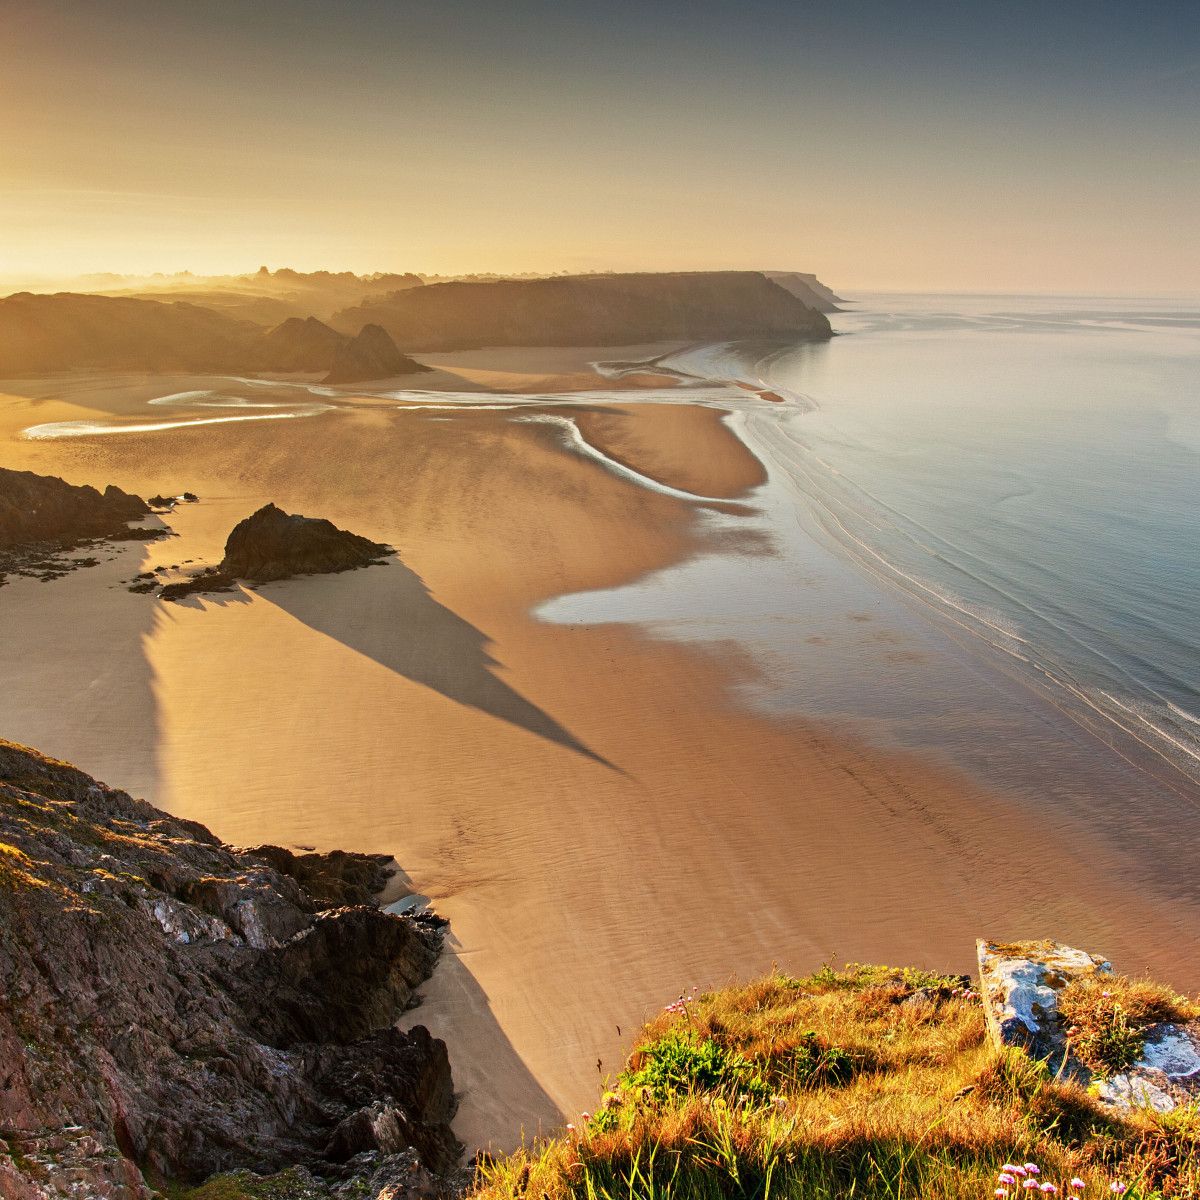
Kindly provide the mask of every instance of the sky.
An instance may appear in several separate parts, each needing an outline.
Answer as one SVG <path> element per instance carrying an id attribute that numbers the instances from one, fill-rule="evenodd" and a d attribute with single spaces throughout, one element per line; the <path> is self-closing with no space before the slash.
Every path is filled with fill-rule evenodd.
<path id="1" fill-rule="evenodd" d="M 0 275 L 5 281 L 97 271 L 225 273 L 269 267 L 431 273 L 743 268 L 812 270 L 837 290 L 928 290 L 1200 295 L 1200 3 L 1120 0 L 929 0 L 603 0 L 0 0 Z"/>

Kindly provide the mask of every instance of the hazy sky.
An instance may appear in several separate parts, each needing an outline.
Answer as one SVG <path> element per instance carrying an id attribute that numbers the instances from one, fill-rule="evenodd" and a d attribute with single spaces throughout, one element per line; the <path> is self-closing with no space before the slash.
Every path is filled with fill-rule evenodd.
<path id="1" fill-rule="evenodd" d="M 1200 292 L 1200 0 L 985 0 L 907 3 L 860 0 L 430 0 L 0 0 L 0 274 L 9 277 L 97 270 L 218 272 L 273 267 L 430 271 L 749 267 L 813 270 L 837 288 Z"/>

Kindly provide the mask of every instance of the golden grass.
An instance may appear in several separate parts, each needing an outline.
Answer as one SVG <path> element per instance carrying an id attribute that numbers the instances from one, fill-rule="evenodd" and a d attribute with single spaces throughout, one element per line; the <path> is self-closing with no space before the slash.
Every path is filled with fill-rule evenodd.
<path id="1" fill-rule="evenodd" d="M 563 1135 L 480 1167 L 475 1200 L 707 1200 L 718 1197 L 933 1197 L 991 1197 L 1002 1165 L 1037 1163 L 1040 1182 L 1050 1182 L 1066 1196 L 1073 1176 L 1085 1179 L 1084 1197 L 1111 1196 L 1110 1184 L 1125 1184 L 1127 1198 L 1200 1196 L 1200 1121 L 1195 1112 L 1117 1121 L 1076 1084 L 1060 1081 L 1018 1051 L 997 1052 L 989 1045 L 979 999 L 959 981 L 900 969 L 855 966 L 799 979 L 778 975 L 677 1003 L 644 1028 L 625 1071 L 603 1098 L 599 1111 Z M 706 1071 L 706 1085 L 663 1091 L 645 1085 L 661 1055 L 686 1067 L 689 1043 Z M 815 1056 L 830 1055 L 840 1066 L 837 1071 L 796 1070 L 798 1060 L 811 1065 Z M 765 1096 L 745 1089 L 747 1068 L 769 1083 Z M 736 1068 L 723 1074 L 707 1069 L 723 1054 Z M 1032 1189 L 1008 1186 L 1013 1198 Z"/>
<path id="2" fill-rule="evenodd" d="M 1122 1070 L 1132 1065 L 1140 1056 L 1148 1027 L 1161 1022 L 1186 1022 L 1200 1017 L 1200 1005 L 1155 982 L 1114 975 L 1097 975 L 1074 980 L 1059 994 L 1058 1007 L 1074 1054 L 1089 1067 L 1101 1074 Z"/>

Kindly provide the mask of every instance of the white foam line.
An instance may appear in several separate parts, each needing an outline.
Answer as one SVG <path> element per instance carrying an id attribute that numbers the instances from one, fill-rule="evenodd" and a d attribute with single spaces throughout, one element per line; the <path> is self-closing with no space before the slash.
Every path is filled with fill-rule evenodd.
<path id="1" fill-rule="evenodd" d="M 1183 754 L 1195 761 L 1200 762 L 1200 756 L 1194 748 L 1187 745 L 1177 738 L 1172 736 L 1159 725 L 1150 720 L 1135 708 L 1124 703 L 1108 692 L 1101 690 L 1100 694 L 1131 717 L 1149 728 L 1153 733 L 1173 746 Z"/>
<path id="2" fill-rule="evenodd" d="M 217 393 L 207 392 L 186 392 L 147 401 L 152 406 L 178 406 L 208 408 L 262 409 L 296 408 L 295 402 L 251 401 L 242 397 L 220 397 Z"/>
<path id="3" fill-rule="evenodd" d="M 565 430 L 567 443 L 570 448 L 600 463 L 611 472 L 634 483 L 643 488 L 667 496 L 692 502 L 715 503 L 728 503 L 728 498 L 709 497 L 670 487 L 627 467 L 606 455 L 586 441 L 573 419 L 551 414 L 532 414 L 514 418 L 520 422 L 549 424 Z"/>
<path id="4" fill-rule="evenodd" d="M 1195 725 L 1200 725 L 1200 719 L 1170 701 L 1167 701 L 1167 707 L 1175 713 L 1181 719 Z"/>
<path id="5" fill-rule="evenodd" d="M 147 402 L 152 405 L 165 405 L 182 404 L 215 396 L 215 392 L 208 390 L 199 390 L 195 391 L 186 391 L 152 399 Z"/>
<path id="6" fill-rule="evenodd" d="M 37 425 L 21 431 L 20 437 L 29 440 L 51 440 L 63 438 L 130 433 L 155 432 L 187 427 L 236 422 L 296 418 L 313 415 L 318 411 L 328 411 L 327 407 L 323 406 L 318 410 L 307 412 L 277 412 L 165 422 L 121 425 L 82 421 L 60 422 Z"/>
<path id="7" fill-rule="evenodd" d="M 522 405 L 513 403 L 499 404 L 475 404 L 463 402 L 451 404 L 437 404 L 415 403 L 396 406 L 396 411 L 436 410 L 443 411 L 507 411 L 522 407 Z"/>

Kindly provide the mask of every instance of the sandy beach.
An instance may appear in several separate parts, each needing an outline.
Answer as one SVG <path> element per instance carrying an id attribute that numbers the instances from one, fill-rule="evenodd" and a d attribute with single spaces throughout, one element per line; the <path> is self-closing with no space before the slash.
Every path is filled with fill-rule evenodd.
<path id="1" fill-rule="evenodd" d="M 146 413 L 145 398 L 209 385 L 211 380 L 67 380 L 0 384 L 0 439 L 4 464 L 140 493 L 196 491 L 202 499 L 167 518 L 175 538 L 112 548 L 101 563 L 52 583 L 13 577 L 0 591 L 0 734 L 63 758 L 174 813 L 205 822 L 226 841 L 389 852 L 403 867 L 403 883 L 451 920 L 451 948 L 410 1018 L 447 1039 L 462 1104 L 456 1128 L 468 1146 L 510 1146 L 590 1104 L 599 1078 L 618 1070 L 637 1023 L 685 990 L 780 966 L 801 971 L 831 960 L 898 961 L 969 971 L 977 935 L 1075 938 L 1180 986 L 1196 987 L 1196 913 L 1164 892 L 1125 890 L 1103 870 L 1105 849 L 1065 815 L 1034 822 L 1026 808 L 941 759 L 881 748 L 834 722 L 752 712 L 736 693 L 755 669 L 736 644 L 680 645 L 628 624 L 547 624 L 531 613 L 562 594 L 612 587 L 718 548 L 702 504 L 646 488 L 569 449 L 556 427 L 485 410 L 401 412 L 376 400 L 305 417 L 60 440 L 21 440 L 30 424 Z M 626 378 L 619 398 L 574 411 L 581 433 L 608 457 L 671 488 L 710 498 L 735 519 L 766 473 L 711 406 L 637 402 L 637 389 L 672 386 L 654 374 Z M 231 525 L 269 500 L 395 546 L 390 565 L 169 604 L 127 591 L 122 581 L 156 566 L 217 561 Z M 437 355 L 421 389 L 571 394 L 613 387 L 588 367 L 589 351 Z M 769 554 L 759 537 L 739 543 L 721 526 L 720 553 Z M 890 629 L 885 610 L 868 630 L 835 613 L 864 644 Z M 1053 870 L 1029 871 L 1030 846 Z M 905 630 L 896 627 L 889 652 L 903 653 Z"/>

